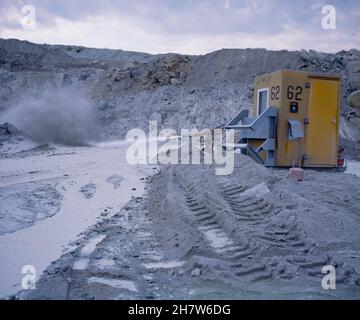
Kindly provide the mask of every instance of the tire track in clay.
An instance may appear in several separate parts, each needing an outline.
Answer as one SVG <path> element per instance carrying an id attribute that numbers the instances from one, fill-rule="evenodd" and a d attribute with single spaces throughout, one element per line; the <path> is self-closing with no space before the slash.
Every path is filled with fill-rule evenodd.
<path id="1" fill-rule="evenodd" d="M 272 274 L 263 263 L 255 264 L 252 260 L 254 255 L 259 251 L 259 247 L 250 241 L 246 241 L 245 243 L 241 243 L 228 235 L 218 222 L 217 214 L 214 213 L 209 210 L 204 202 L 198 199 L 194 194 L 197 194 L 190 188 L 186 193 L 185 191 L 186 202 L 192 213 L 193 213 L 198 225 L 198 228 L 202 233 L 219 258 L 226 260 L 230 265 L 232 272 L 238 277 L 243 277 L 251 281 L 258 281 L 271 278 Z"/>

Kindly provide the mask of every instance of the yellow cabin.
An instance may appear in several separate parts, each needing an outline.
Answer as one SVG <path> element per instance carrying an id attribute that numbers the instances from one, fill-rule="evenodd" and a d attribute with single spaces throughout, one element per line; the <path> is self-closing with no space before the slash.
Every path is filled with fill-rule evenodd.
<path id="1" fill-rule="evenodd" d="M 283 70 L 256 77 L 254 88 L 255 96 L 252 114 L 250 117 L 248 111 L 242 111 L 225 127 L 229 129 L 240 129 L 240 140 L 234 146 L 266 166 L 291 166 L 295 163 L 307 167 L 338 167 L 340 93 L 340 76 L 333 75 Z"/>

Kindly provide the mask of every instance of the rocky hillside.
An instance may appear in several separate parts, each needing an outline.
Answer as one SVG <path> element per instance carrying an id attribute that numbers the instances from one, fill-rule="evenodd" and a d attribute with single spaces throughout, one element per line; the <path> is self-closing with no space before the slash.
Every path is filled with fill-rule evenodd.
<path id="1" fill-rule="evenodd" d="M 226 49 L 199 56 L 192 56 L 173 54 L 159 55 L 104 49 L 94 49 L 75 46 L 54 46 L 33 44 L 25 41 L 0 39 L 0 117 L 19 104 L 30 104 L 31 98 L 40 100 L 44 92 L 55 89 L 61 96 L 69 89 L 73 92 L 85 93 L 96 110 L 96 117 L 100 126 L 102 137 L 113 138 L 123 137 L 129 129 L 136 128 L 147 129 L 149 120 L 157 120 L 162 127 L 176 128 L 187 128 L 196 126 L 200 129 L 219 126 L 225 123 L 238 111 L 251 105 L 253 97 L 252 83 L 256 75 L 281 69 L 286 69 L 335 73 L 342 74 L 341 119 L 341 141 L 349 156 L 360 155 L 360 105 L 359 101 L 360 79 L 360 51 L 355 49 L 334 54 L 328 54 L 311 51 L 270 51 L 263 49 Z M 71 108 L 77 108 L 75 103 Z"/>

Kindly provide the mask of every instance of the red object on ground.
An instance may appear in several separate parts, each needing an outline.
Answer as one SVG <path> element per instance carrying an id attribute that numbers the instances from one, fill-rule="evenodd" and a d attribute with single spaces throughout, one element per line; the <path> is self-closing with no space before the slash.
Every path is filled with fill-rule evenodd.
<path id="1" fill-rule="evenodd" d="M 304 169 L 296 167 L 293 167 L 289 169 L 289 172 L 288 177 L 291 177 L 297 179 L 299 181 L 303 181 L 304 179 Z"/>
<path id="2" fill-rule="evenodd" d="M 344 148 L 340 147 L 339 146 L 338 155 L 338 167 L 342 168 L 343 167 L 345 166 L 344 151 L 345 151 Z"/>
<path id="3" fill-rule="evenodd" d="M 343 168 L 345 164 L 345 160 L 343 159 L 338 159 L 338 167 L 342 168 L 342 166 Z"/>

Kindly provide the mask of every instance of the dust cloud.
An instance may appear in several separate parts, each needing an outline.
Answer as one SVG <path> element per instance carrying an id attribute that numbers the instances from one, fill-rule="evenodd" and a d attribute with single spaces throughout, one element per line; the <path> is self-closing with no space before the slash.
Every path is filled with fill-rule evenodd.
<path id="1" fill-rule="evenodd" d="M 28 94 L 7 113 L 2 117 L 2 121 L 6 121 L 13 124 L 30 138 L 35 141 L 41 143 L 52 143 L 75 146 L 86 145 L 91 141 L 96 139 L 98 135 L 98 128 L 95 115 L 95 107 L 87 97 L 86 93 L 72 88 L 63 88 L 61 89 L 49 89 L 37 96 L 29 96 Z"/>

